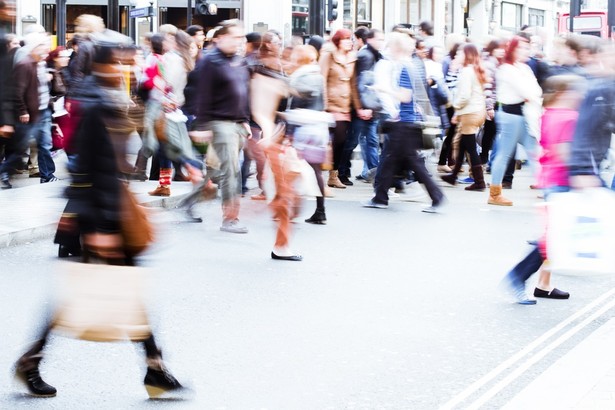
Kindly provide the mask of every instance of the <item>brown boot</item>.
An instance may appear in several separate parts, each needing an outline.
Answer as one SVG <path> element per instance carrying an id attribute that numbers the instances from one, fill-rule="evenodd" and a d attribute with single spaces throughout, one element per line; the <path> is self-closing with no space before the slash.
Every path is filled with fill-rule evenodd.
<path id="1" fill-rule="evenodd" d="M 171 192 L 170 190 L 170 186 L 164 186 L 160 185 L 153 191 L 151 191 L 147 193 L 151 196 L 163 196 L 167 197 L 170 196 Z"/>
<path id="2" fill-rule="evenodd" d="M 502 189 L 502 185 L 490 185 L 490 194 L 488 204 L 494 205 L 505 206 L 512 206 L 513 202 L 505 198 L 501 195 Z"/>
<path id="3" fill-rule="evenodd" d="M 338 171 L 336 170 L 332 170 L 330 171 L 329 172 L 329 177 L 327 185 L 334 188 L 344 189 L 347 187 L 339 180 L 338 175 Z"/>
<path id="4" fill-rule="evenodd" d="M 484 191 L 486 187 L 483 173 L 483 169 L 481 165 L 472 166 L 472 172 L 473 178 L 475 182 L 464 189 L 470 191 Z"/>

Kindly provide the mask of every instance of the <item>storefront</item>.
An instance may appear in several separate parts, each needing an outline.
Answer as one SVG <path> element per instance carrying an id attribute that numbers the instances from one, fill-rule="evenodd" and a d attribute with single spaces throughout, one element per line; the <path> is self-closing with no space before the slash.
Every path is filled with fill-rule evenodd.
<path id="1" fill-rule="evenodd" d="M 16 33 L 16 4 L 15 0 L 0 0 L 0 33 Z"/>

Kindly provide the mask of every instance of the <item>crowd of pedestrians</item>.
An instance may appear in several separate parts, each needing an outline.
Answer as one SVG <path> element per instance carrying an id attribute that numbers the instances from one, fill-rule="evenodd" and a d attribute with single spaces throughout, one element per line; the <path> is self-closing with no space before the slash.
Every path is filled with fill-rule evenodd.
<path id="1" fill-rule="evenodd" d="M 518 146 L 522 145 L 537 187 L 548 195 L 571 188 L 611 185 L 598 179 L 600 162 L 606 157 L 614 122 L 613 47 L 596 37 L 575 35 L 553 41 L 547 54 L 531 27 L 508 38 L 495 38 L 483 46 L 458 35 L 448 35 L 446 45 L 437 43 L 430 22 L 423 22 L 417 32 L 398 25 L 389 33 L 363 27 L 337 30 L 329 39 L 314 36 L 305 44 L 284 44 L 280 32 L 245 33 L 240 21 L 225 21 L 206 35 L 201 26 L 189 26 L 186 31 L 164 24 L 138 48 L 126 37 L 106 29 L 100 17 L 84 15 L 75 20 L 76 32 L 69 45 L 51 50 L 50 36 L 39 26 L 32 26 L 22 39 L 5 34 L 0 45 L 0 188 L 12 189 L 11 175 L 24 171 L 46 183 L 57 181 L 52 150 L 60 147 L 67 153 L 71 184 L 67 192 L 69 200 L 55 237 L 62 255 L 91 255 L 113 264 L 134 265 L 136 253 L 130 251 L 120 232 L 122 183 L 127 180 L 158 180 L 152 196 L 171 196 L 172 180 L 191 180 L 195 189 L 182 204 L 190 221 L 202 222 L 192 211 L 198 200 L 222 196 L 222 232 L 245 234 L 249 230 L 240 220 L 240 198 L 246 195 L 251 162 L 255 163 L 259 192 L 250 199 L 269 200 L 278 233 L 270 255 L 275 260 L 301 261 L 303 257 L 291 248 L 291 221 L 299 213 L 298 179 L 315 180 L 316 209 L 306 223 L 326 225 L 325 198 L 356 183 L 374 184 L 374 196 L 361 203 L 367 208 L 388 208 L 390 196 L 423 184 L 432 203 L 422 211 L 437 214 L 448 201 L 431 173 L 423 150 L 433 148 L 434 138 L 442 141 L 436 170 L 447 184 L 465 183 L 467 191 L 489 191 L 488 205 L 513 206 L 501 190 L 512 189 Z M 536 303 L 525 294 L 525 280 L 547 260 L 544 238 L 528 256 L 508 274 L 506 282 L 520 304 Z M 17 371 L 34 395 L 55 395 L 55 389 L 41 380 L 38 368 L 47 333 L 18 361 Z M 152 335 L 144 340 L 148 363 L 146 385 L 166 391 L 182 387 L 164 368 Z M 544 266 L 534 296 L 565 299 L 570 295 L 551 286 L 548 268 Z M 136 131 L 143 141 L 135 162 L 127 162 L 126 140 Z M 351 161 L 358 144 L 364 164 L 353 180 Z M 469 178 L 460 178 L 466 161 Z M 484 180 L 491 172 L 491 184 Z"/>

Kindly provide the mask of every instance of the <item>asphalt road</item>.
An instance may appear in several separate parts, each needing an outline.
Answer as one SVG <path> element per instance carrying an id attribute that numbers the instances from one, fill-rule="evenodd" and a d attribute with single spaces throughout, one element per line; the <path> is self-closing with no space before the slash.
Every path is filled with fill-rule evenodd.
<path id="1" fill-rule="evenodd" d="M 151 319 L 169 365 L 177 377 L 197 390 L 192 401 L 167 403 L 149 402 L 142 384 L 144 369 L 142 348 L 130 343 L 94 343 L 53 336 L 41 369 L 47 381 L 60 391 L 55 399 L 30 399 L 10 384 L 10 366 L 33 337 L 52 292 L 57 248 L 48 240 L 0 250 L 0 324 L 3 330 L 0 381 L 0 408 L 115 409 L 134 408 L 211 409 L 435 409 L 450 404 L 456 408 L 468 408 L 523 361 L 514 357 L 569 317 L 571 322 L 559 330 L 566 331 L 590 314 L 581 310 L 615 286 L 611 276 L 554 276 L 554 285 L 573 294 L 569 301 L 540 300 L 536 306 L 516 306 L 497 287 L 504 274 L 530 250 L 525 241 L 539 236 L 541 227 L 534 205 L 539 203 L 525 170 L 520 172 L 513 191 L 506 192 L 516 205 L 510 208 L 486 206 L 487 193 L 464 192 L 462 187 L 443 187 L 450 201 L 444 213 L 434 215 L 419 212 L 427 203 L 406 202 L 403 197 L 392 199 L 389 210 L 362 208 L 358 203 L 371 195 L 367 184 L 354 185 L 327 202 L 328 226 L 313 226 L 301 222 L 313 212 L 314 201 L 307 201 L 294 231 L 293 245 L 304 257 L 303 263 L 272 261 L 269 256 L 274 238 L 274 224 L 265 203 L 243 199 L 241 218 L 251 231 L 246 236 L 219 232 L 221 214 L 218 201 L 201 205 L 197 210 L 206 218 L 203 224 L 184 223 L 181 213 L 158 210 L 153 217 L 159 230 L 157 244 L 142 260 L 151 270 L 147 288 Z M 612 308 L 592 320 L 485 401 L 483 408 L 500 408 L 545 369 L 613 315 Z M 501 372 L 494 372 L 503 363 L 510 364 Z"/>

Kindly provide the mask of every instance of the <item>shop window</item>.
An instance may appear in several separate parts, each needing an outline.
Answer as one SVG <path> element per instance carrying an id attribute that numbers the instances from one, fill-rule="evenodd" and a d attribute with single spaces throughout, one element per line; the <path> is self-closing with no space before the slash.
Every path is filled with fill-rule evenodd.
<path id="1" fill-rule="evenodd" d="M 506 30 L 515 32 L 518 31 L 522 24 L 522 6 L 518 4 L 511 3 L 505 2 L 501 2 L 501 28 Z"/>
<path id="2" fill-rule="evenodd" d="M 544 27 L 545 23 L 545 12 L 546 11 L 537 9 L 529 8 L 528 12 L 529 16 L 529 25 L 533 27 Z"/>

